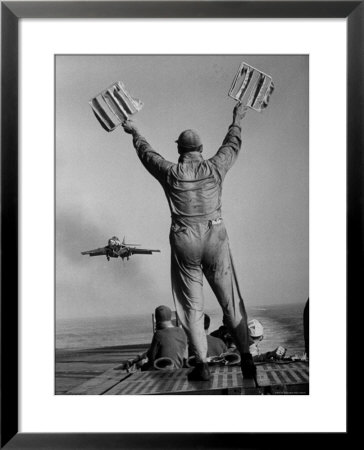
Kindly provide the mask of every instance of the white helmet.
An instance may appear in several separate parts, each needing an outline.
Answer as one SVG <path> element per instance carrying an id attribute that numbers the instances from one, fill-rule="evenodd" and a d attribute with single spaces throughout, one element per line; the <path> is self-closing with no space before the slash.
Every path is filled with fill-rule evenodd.
<path id="1" fill-rule="evenodd" d="M 264 332 L 264 330 L 263 326 L 259 321 L 255 319 L 251 319 L 248 323 L 248 327 L 250 336 L 254 338 L 257 338 L 263 336 Z"/>

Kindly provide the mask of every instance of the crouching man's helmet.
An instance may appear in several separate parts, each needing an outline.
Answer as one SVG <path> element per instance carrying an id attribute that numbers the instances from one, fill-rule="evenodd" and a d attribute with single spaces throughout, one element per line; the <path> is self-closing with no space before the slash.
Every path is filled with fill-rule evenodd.
<path id="1" fill-rule="evenodd" d="M 190 129 L 182 132 L 179 136 L 177 140 L 175 141 L 178 145 L 178 149 L 179 153 L 189 152 L 194 151 L 202 151 L 202 143 L 200 138 L 196 131 Z"/>

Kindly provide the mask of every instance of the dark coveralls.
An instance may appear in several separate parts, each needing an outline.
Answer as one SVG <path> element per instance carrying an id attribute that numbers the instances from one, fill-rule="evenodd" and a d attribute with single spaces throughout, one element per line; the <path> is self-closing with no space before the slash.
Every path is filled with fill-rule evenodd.
<path id="1" fill-rule="evenodd" d="M 204 274 L 217 298 L 222 309 L 224 323 L 228 328 L 240 353 L 249 353 L 249 345 L 246 310 L 239 289 L 230 251 L 227 232 L 221 217 L 221 207 L 222 185 L 225 176 L 236 160 L 241 147 L 241 127 L 232 123 L 220 149 L 211 159 L 204 160 L 199 150 L 181 154 L 177 164 L 168 161 L 153 150 L 144 137 L 134 130 L 133 137 L 133 144 L 141 161 L 146 168 L 162 185 L 170 207 L 172 222 L 170 231 L 172 288 L 177 314 L 188 337 L 191 348 L 195 355 L 197 361 L 206 362 L 207 346 L 204 323 L 203 274 Z"/>
<path id="2" fill-rule="evenodd" d="M 182 368 L 184 363 L 184 359 L 187 349 L 187 338 L 185 333 L 180 327 L 169 327 L 157 331 L 154 333 L 152 342 L 147 354 L 149 367 L 153 368 L 153 364 L 156 359 L 166 357 L 170 358 L 173 360 L 175 368 Z"/>

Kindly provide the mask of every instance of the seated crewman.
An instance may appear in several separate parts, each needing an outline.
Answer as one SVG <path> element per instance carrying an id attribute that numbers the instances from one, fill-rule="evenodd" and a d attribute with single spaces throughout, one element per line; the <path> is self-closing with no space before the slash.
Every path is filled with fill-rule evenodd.
<path id="1" fill-rule="evenodd" d="M 187 338 L 185 333 L 182 328 L 174 326 L 171 321 L 172 315 L 171 309 L 167 306 L 161 305 L 155 309 L 156 330 L 153 336 L 152 343 L 146 355 L 149 361 L 142 367 L 142 370 L 152 370 L 155 361 L 159 358 L 165 357 L 169 358 L 173 361 L 175 369 L 183 367 L 185 357 L 187 350 Z"/>
<path id="2" fill-rule="evenodd" d="M 210 333 L 210 336 L 218 338 L 223 341 L 226 346 L 229 350 L 236 350 L 236 347 L 230 334 L 228 331 L 227 327 L 225 325 L 221 325 L 218 329 Z"/>
<path id="3" fill-rule="evenodd" d="M 264 361 L 274 360 L 278 360 L 283 358 L 286 350 L 281 346 L 272 351 L 264 353 L 261 353 L 259 346 L 259 343 L 263 340 L 264 336 L 264 329 L 262 324 L 256 319 L 252 319 L 248 321 L 249 341 L 249 350 L 255 362 Z"/>
<path id="4" fill-rule="evenodd" d="M 218 356 L 228 351 L 228 349 L 226 345 L 223 340 L 217 337 L 212 336 L 208 334 L 209 329 L 211 320 L 209 316 L 205 313 L 204 316 L 204 329 L 206 334 L 207 340 L 207 347 L 208 345 L 207 353 L 207 357 Z"/>

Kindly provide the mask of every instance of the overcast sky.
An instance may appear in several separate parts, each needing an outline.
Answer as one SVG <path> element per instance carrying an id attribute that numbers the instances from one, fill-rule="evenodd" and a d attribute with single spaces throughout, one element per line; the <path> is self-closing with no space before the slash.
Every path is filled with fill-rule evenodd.
<path id="1" fill-rule="evenodd" d="M 160 304 L 173 305 L 170 280 L 170 256 L 169 241 L 170 213 L 164 193 L 158 182 L 144 169 L 136 155 L 130 135 L 126 135 L 120 127 L 110 133 L 104 131 L 95 118 L 88 103 L 91 98 L 115 81 L 122 81 L 130 93 L 144 102 L 144 108 L 134 116 L 134 121 L 155 150 L 172 162 L 178 159 L 175 140 L 183 129 L 192 128 L 198 130 L 204 145 L 204 157 L 209 158 L 217 151 L 231 122 L 234 102 L 226 93 L 242 60 L 273 76 L 275 89 L 268 107 L 262 114 L 250 110 L 243 122 L 243 146 L 239 158 L 225 179 L 223 193 L 223 216 L 228 232 L 241 290 L 247 306 L 305 302 L 309 294 L 308 247 L 309 216 L 308 193 L 309 137 L 308 122 L 308 56 L 95 56 L 56 56 L 56 318 L 103 316 L 118 316 L 137 313 L 150 313 Z M 132 256 L 129 261 L 83 256 L 81 252 L 106 245 L 109 238 L 115 235 L 146 248 L 161 249 L 161 254 Z M 210 309 L 218 304 L 210 289 L 205 286 L 205 305 Z"/>

